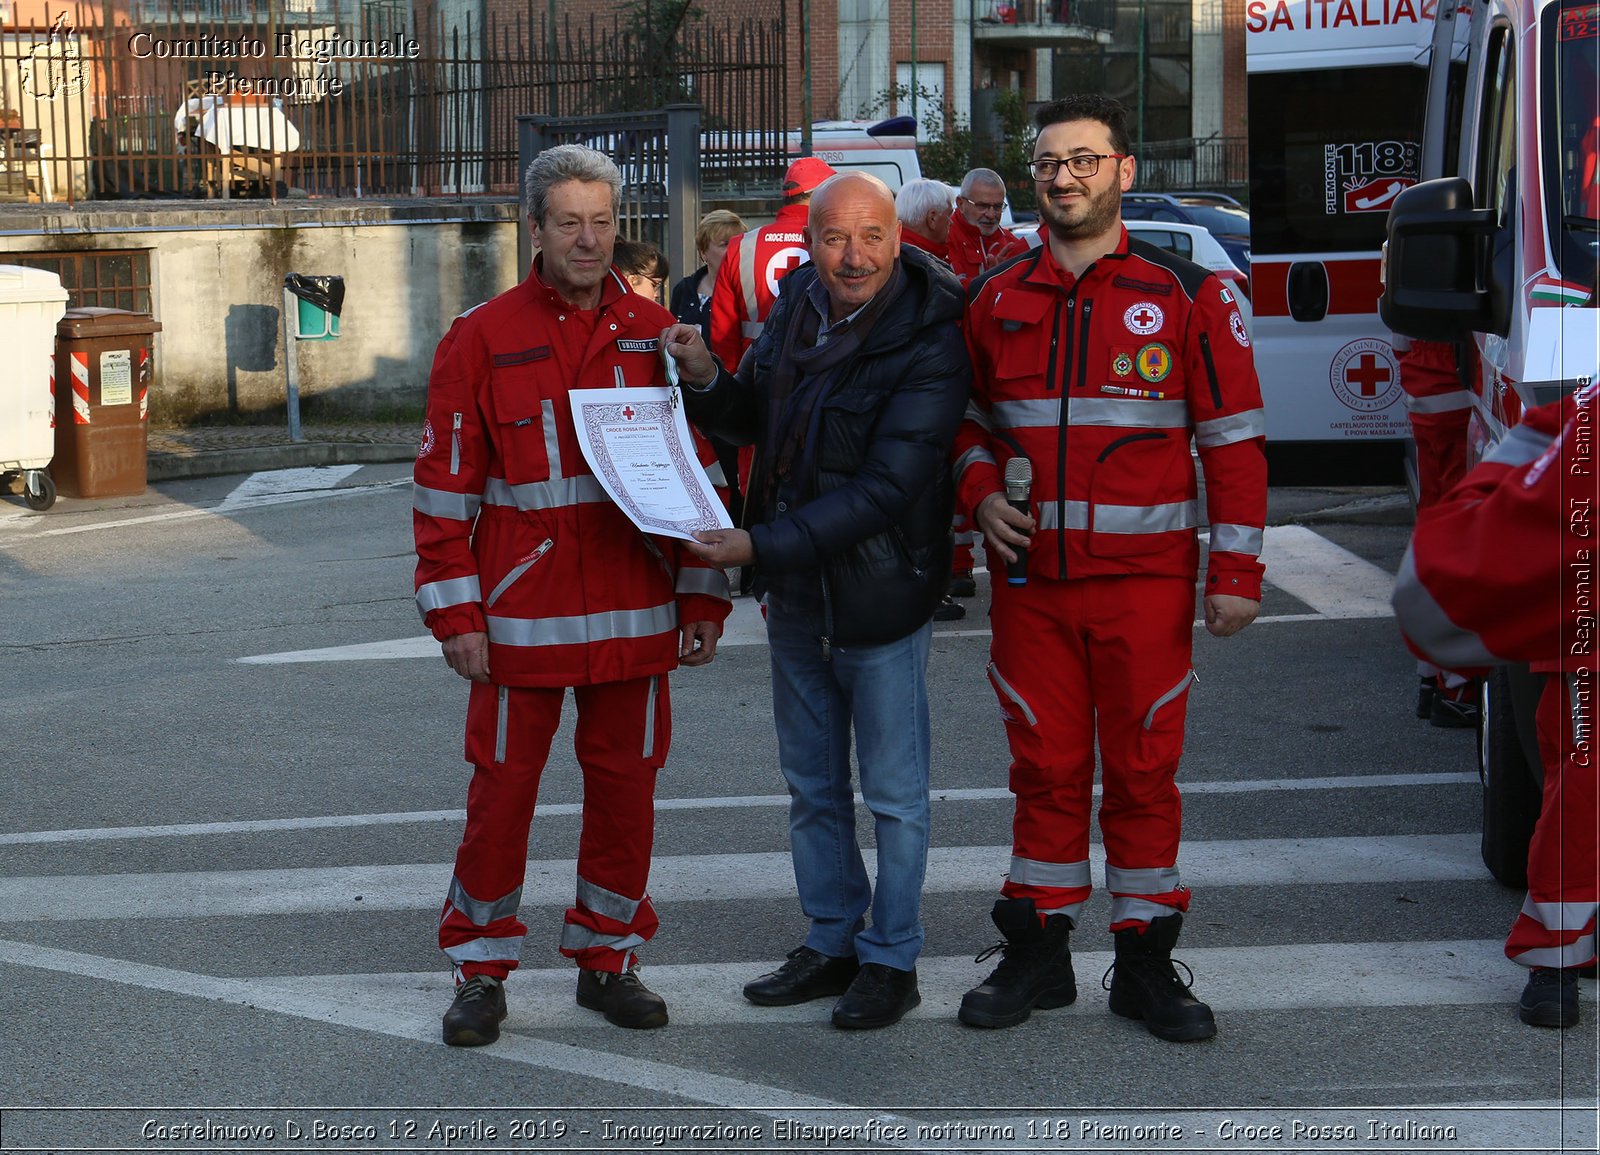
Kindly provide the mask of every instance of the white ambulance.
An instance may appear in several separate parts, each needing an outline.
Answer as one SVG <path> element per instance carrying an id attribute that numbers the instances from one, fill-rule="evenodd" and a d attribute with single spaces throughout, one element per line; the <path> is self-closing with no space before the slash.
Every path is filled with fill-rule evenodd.
<path id="1" fill-rule="evenodd" d="M 1600 5 L 1593 0 L 1471 0 L 1466 76 L 1458 113 L 1443 116 L 1455 136 L 1453 174 L 1423 183 L 1396 198 L 1388 223 L 1387 278 L 1382 314 L 1398 333 L 1458 344 L 1473 366 L 1473 414 L 1470 436 L 1477 456 L 1505 437 L 1527 408 L 1553 401 L 1600 373 L 1600 315 L 1595 291 L 1600 258 Z M 1538 687 L 1524 667 L 1498 667 L 1485 682 L 1479 754 L 1484 787 L 1483 857 L 1494 876 L 1508 885 L 1523 885 L 1532 825 L 1540 809 L 1541 768 L 1532 720 Z"/>
<path id="2" fill-rule="evenodd" d="M 1418 181 L 1435 0 L 1247 0 L 1245 6 L 1248 88 L 1253 343 L 1264 398 L 1268 445 L 1286 442 L 1397 443 L 1410 437 L 1397 364 L 1388 329 L 1378 317 L 1380 251 L 1388 211 L 1398 194 Z"/>

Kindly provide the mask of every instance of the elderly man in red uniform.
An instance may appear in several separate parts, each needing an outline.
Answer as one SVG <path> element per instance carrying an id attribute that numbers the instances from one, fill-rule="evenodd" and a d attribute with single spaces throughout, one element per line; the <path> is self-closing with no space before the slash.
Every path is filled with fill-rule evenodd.
<path id="1" fill-rule="evenodd" d="M 1007 200 L 1004 180 L 993 169 L 977 168 L 966 173 L 956 199 L 956 211 L 952 219 L 948 242 L 952 267 L 965 284 L 1013 256 L 1027 251 L 1028 244 L 1000 225 Z"/>
<path id="2" fill-rule="evenodd" d="M 456 971 L 456 996 L 443 1021 L 444 1042 L 460 1047 L 491 1043 L 507 1013 L 503 982 L 518 963 L 526 926 L 517 918 L 537 789 L 569 686 L 577 704 L 576 750 L 585 783 L 575 901 L 567 911 L 559 949 L 578 965 L 577 1002 L 622 1027 L 653 1028 L 667 1023 L 666 1005 L 635 974 L 636 950 L 654 935 L 658 919 L 646 890 L 653 836 L 653 791 L 671 739 L 667 671 L 710 662 L 730 605 L 725 576 L 670 540 L 645 537 L 607 497 L 581 453 L 570 410 L 570 390 L 665 384 L 658 335 L 674 318 L 655 302 L 633 293 L 612 267 L 621 177 L 609 158 L 571 144 L 542 151 L 526 172 L 526 210 L 538 256 L 526 281 L 459 317 L 439 346 L 430 377 L 423 441 L 415 471 L 416 600 L 451 669 L 470 682 L 465 756 L 473 764 L 466 827 L 440 921 L 439 944 Z"/>
<path id="3" fill-rule="evenodd" d="M 991 572 L 1015 574 L 994 584 L 991 676 L 1012 752 L 1013 858 L 992 917 L 1004 937 L 1002 963 L 961 1002 L 963 1023 L 1006 1028 L 1077 997 L 1068 940 L 1091 893 L 1089 827 L 1098 743 L 1103 783 L 1101 818 L 1115 955 L 1109 1008 L 1173 1042 L 1209 1038 L 1217 1031 L 1212 1013 L 1177 976 L 1170 956 L 1191 898 L 1178 870 L 1181 807 L 1176 781 L 1190 683 L 1200 513 L 1191 436 L 1205 473 L 1210 555 L 1203 591 L 1206 628 L 1224 638 L 1248 626 L 1259 609 L 1267 489 L 1261 401 L 1247 330 L 1229 288 L 1203 268 L 1130 237 L 1120 221 L 1121 194 L 1133 185 L 1134 163 L 1120 103 L 1082 94 L 1040 108 L 1032 170 L 1047 242 L 973 284 L 966 327 L 974 368 L 974 398 L 955 446 L 958 498 L 986 537 Z M 1027 470 L 1032 490 L 1009 501 L 1003 480 Z"/>
<path id="4" fill-rule="evenodd" d="M 1519 1001 L 1519 1016 L 1531 1026 L 1571 1027 L 1579 1022 L 1578 972 L 1596 962 L 1596 915 L 1600 907 L 1600 862 L 1596 832 L 1600 817 L 1600 773 L 1593 744 L 1596 694 L 1594 579 L 1596 564 L 1594 525 L 1600 499 L 1600 394 L 1592 384 L 1562 401 L 1533 410 L 1467 479 L 1438 502 L 1419 510 L 1412 542 L 1400 569 L 1393 600 L 1398 621 L 1415 653 L 1449 669 L 1477 669 L 1507 661 L 1526 661 L 1547 679 L 1535 714 L 1544 776 L 1542 807 L 1529 850 L 1528 893 L 1504 946 L 1507 957 L 1531 970 Z"/>

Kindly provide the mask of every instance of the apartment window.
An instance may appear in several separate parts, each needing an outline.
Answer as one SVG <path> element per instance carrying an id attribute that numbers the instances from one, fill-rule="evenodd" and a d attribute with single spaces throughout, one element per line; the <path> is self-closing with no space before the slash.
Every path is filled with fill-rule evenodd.
<path id="1" fill-rule="evenodd" d="M 104 251 L 46 253 L 7 253 L 0 256 L 3 261 L 57 273 L 69 294 L 68 308 L 106 307 L 145 313 L 153 313 L 149 250 Z"/>

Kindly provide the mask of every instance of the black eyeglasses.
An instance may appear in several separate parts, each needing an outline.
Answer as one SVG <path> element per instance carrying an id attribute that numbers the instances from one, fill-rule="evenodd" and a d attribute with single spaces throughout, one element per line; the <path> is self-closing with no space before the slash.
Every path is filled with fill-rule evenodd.
<path id="1" fill-rule="evenodd" d="M 1060 168 L 1064 165 L 1072 176 L 1079 178 L 1090 178 L 1097 174 L 1101 159 L 1125 159 L 1129 154 L 1114 154 L 1077 154 L 1067 158 L 1044 158 L 1032 161 L 1029 166 L 1030 173 L 1036 181 L 1045 182 L 1053 180 L 1057 175 Z"/>

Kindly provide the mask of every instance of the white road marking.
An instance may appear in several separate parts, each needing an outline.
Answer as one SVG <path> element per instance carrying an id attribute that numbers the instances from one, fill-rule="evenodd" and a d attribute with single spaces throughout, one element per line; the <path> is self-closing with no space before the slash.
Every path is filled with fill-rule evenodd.
<path id="1" fill-rule="evenodd" d="M 360 464 L 339 465 L 280 469 L 253 473 L 230 492 L 214 510 L 220 513 L 267 503 L 273 498 L 332 490 L 341 482 L 362 468 Z"/>
<path id="2" fill-rule="evenodd" d="M 15 876 L 0 878 L 0 922 L 252 916 L 438 908 L 453 866 L 443 863 L 337 866 L 292 869 L 85 875 Z M 1477 833 L 1468 834 L 1185 842 L 1179 864 L 1185 884 L 1197 887 L 1382 883 L 1477 880 L 1484 878 Z M 702 902 L 789 897 L 794 886 L 790 854 L 774 852 L 656 857 L 651 867 L 650 892 L 658 902 Z M 1010 861 L 1010 846 L 934 847 L 929 856 L 925 893 L 956 893 L 997 889 Z M 577 861 L 536 859 L 529 861 L 522 899 L 523 908 L 571 905 Z M 1097 844 L 1090 847 L 1095 879 L 1104 880 L 1104 850 Z M 865 851 L 868 873 L 876 873 L 871 849 Z"/>
<path id="3" fill-rule="evenodd" d="M 1269 526 L 1265 531 L 1261 560 L 1266 567 L 1266 582 L 1312 607 L 1321 617 L 1339 619 L 1391 617 L 1390 594 L 1394 580 L 1393 575 L 1303 526 Z"/>
<path id="4" fill-rule="evenodd" d="M 437 810 L 125 827 L 78 828 L 64 830 L 0 833 L 0 846 L 279 832 L 465 820 L 464 809 Z M 1185 795 L 1441 786 L 1477 784 L 1476 773 L 1428 773 L 1388 773 L 1295 779 L 1186 782 L 1181 787 Z M 656 812 L 757 808 L 786 808 L 791 800 L 785 795 L 656 798 Z M 932 792 L 933 802 L 1009 800 L 1012 796 L 1007 788 L 935 788 Z M 536 817 L 573 816 L 581 813 L 581 803 L 539 805 Z M 863 802 L 859 792 L 854 796 L 857 804 Z M 1102 787 L 1095 785 L 1094 794 L 1099 795 Z"/>
<path id="5" fill-rule="evenodd" d="M 47 970 L 212 1001 L 370 1032 L 376 1034 L 441 1046 L 439 997 L 449 993 L 448 971 L 441 971 L 427 997 L 385 998 L 382 990 L 361 989 L 338 1001 L 327 999 L 324 985 L 303 980 L 283 986 L 268 981 L 221 978 L 0 939 L 0 962 Z M 494 1047 L 491 1057 L 723 1107 L 763 1111 L 832 1110 L 846 1105 L 795 1092 L 616 1053 L 542 1041 L 510 1031 Z"/>

